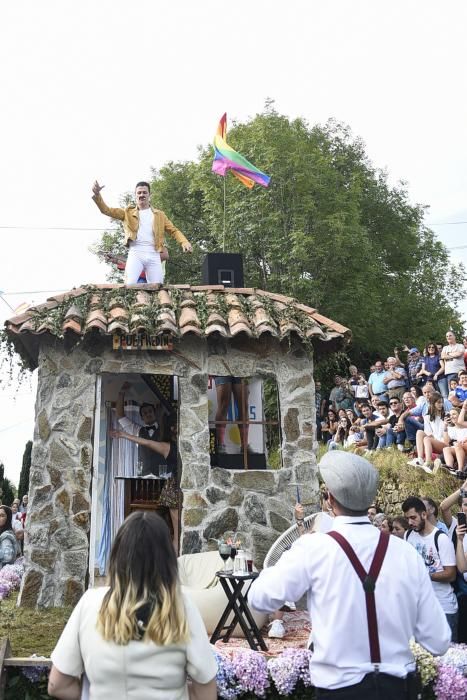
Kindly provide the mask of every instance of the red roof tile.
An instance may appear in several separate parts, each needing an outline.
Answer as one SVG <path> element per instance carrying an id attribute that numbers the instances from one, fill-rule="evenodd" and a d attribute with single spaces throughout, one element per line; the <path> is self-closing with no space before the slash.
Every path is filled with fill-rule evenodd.
<path id="1" fill-rule="evenodd" d="M 56 337 L 62 337 L 70 332 L 80 337 L 92 332 L 107 335 L 117 332 L 171 333 L 178 338 L 191 334 L 208 337 L 214 334 L 232 338 L 242 333 L 253 339 L 268 334 L 281 340 L 293 333 L 311 342 L 322 351 L 334 350 L 346 344 L 352 336 L 348 328 L 321 315 L 313 308 L 297 302 L 290 297 L 250 288 L 225 288 L 221 285 L 190 286 L 186 285 L 144 285 L 101 284 L 74 289 L 69 292 L 51 297 L 46 303 L 31 307 L 21 314 L 6 321 L 6 331 L 18 352 L 27 358 L 29 364 L 36 367 L 40 340 L 38 336 L 47 332 Z"/>

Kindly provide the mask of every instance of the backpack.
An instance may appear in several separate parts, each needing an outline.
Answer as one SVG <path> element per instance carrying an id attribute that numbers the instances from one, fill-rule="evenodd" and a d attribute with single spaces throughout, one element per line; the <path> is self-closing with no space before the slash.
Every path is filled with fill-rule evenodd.
<path id="1" fill-rule="evenodd" d="M 464 578 L 462 574 L 456 569 L 456 577 L 455 581 L 450 584 L 452 587 L 457 598 L 467 595 L 467 582 Z M 439 550 L 438 541 L 440 534 L 446 534 L 437 528 L 434 537 L 434 542 L 436 549 L 439 555 Z M 455 529 L 452 534 L 452 541 L 456 551 L 457 537 Z M 412 531 L 413 530 L 407 530 L 406 540 L 407 542 Z"/>

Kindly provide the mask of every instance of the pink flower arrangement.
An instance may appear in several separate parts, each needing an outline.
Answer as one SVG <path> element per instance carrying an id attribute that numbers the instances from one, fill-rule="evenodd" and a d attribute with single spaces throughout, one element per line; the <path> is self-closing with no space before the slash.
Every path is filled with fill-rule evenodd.
<path id="1" fill-rule="evenodd" d="M 19 589 L 24 571 L 24 560 L 22 557 L 13 564 L 3 566 L 0 570 L 0 601 L 5 599 L 10 595 L 11 591 Z"/>

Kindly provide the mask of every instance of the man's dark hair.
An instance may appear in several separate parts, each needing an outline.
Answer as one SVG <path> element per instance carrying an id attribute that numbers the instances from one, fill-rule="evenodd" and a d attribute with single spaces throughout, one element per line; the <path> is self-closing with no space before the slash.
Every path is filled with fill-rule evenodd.
<path id="1" fill-rule="evenodd" d="M 458 376 L 459 378 L 464 375 L 467 375 L 467 371 L 465 370 L 461 370 L 458 374 Z"/>
<path id="2" fill-rule="evenodd" d="M 151 403 L 145 402 L 141 404 L 139 411 L 140 417 L 142 416 L 142 412 L 143 408 L 148 407 L 152 407 L 155 413 L 155 405 Z"/>
<path id="3" fill-rule="evenodd" d="M 413 508 L 418 513 L 426 512 L 426 507 L 422 500 L 417 497 L 413 496 L 406 499 L 402 504 L 402 512 L 406 513 Z"/>
<path id="4" fill-rule="evenodd" d="M 147 187 L 147 188 L 150 193 L 150 185 L 148 182 L 144 181 L 141 181 L 137 183 L 135 187 L 135 191 L 138 187 Z"/>
<path id="5" fill-rule="evenodd" d="M 377 406 L 383 406 L 387 408 L 388 407 L 388 403 L 386 401 L 382 400 L 377 403 Z"/>

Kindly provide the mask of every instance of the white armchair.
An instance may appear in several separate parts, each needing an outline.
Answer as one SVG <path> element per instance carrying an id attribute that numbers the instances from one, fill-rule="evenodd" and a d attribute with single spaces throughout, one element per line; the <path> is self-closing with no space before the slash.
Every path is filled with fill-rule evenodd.
<path id="1" fill-rule="evenodd" d="M 178 558 L 178 564 L 179 576 L 183 591 L 188 594 L 199 610 L 209 635 L 213 633 L 228 602 L 227 598 L 215 574 L 223 568 L 223 562 L 217 551 L 183 555 Z M 267 616 L 252 610 L 253 618 L 260 629 L 265 624 Z M 244 635 L 238 624 L 234 631 L 233 635 L 239 637 Z M 226 624 L 230 621 L 230 617 Z"/>

